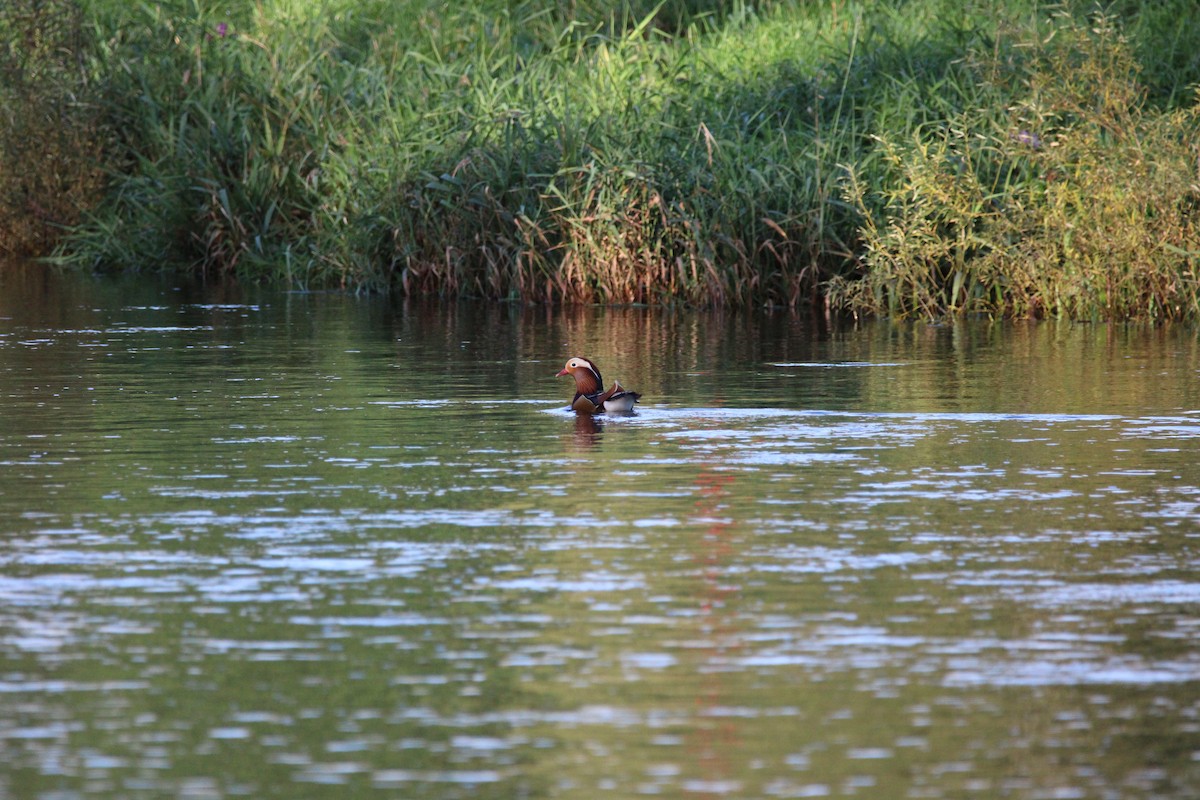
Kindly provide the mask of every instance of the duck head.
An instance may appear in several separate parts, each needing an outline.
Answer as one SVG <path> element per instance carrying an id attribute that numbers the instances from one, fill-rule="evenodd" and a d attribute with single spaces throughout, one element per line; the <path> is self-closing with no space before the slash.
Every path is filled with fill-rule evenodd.
<path id="1" fill-rule="evenodd" d="M 575 379 L 577 395 L 592 395 L 603 390 L 603 380 L 597 367 L 587 358 L 577 356 L 569 359 L 563 369 L 557 373 L 556 377 L 570 375 Z"/>

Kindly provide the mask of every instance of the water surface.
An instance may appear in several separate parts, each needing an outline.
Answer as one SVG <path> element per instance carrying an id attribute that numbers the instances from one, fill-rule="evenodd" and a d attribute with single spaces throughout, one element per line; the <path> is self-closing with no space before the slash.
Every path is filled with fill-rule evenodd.
<path id="1" fill-rule="evenodd" d="M 1200 797 L 1200 469 L 1200 349 L 1195 331 L 1053 324 L 847 325 L 784 314 L 406 304 L 345 296 L 223 292 L 134 283 L 61 280 L 30 270 L 0 277 L 0 795 L 23 798 L 250 797 L 576 798 L 615 797 Z M 591 419 L 566 411 L 571 382 L 551 376 L 575 353 L 645 396 L 635 416 Z"/>

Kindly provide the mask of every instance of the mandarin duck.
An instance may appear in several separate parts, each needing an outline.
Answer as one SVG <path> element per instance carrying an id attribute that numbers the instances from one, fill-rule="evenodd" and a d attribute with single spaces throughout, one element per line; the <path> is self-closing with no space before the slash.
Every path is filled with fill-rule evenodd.
<path id="1" fill-rule="evenodd" d="M 609 390 L 603 392 L 603 380 L 599 371 L 593 362 L 583 357 L 570 358 L 564 367 L 555 377 L 570 375 L 575 379 L 576 391 L 570 407 L 578 412 L 593 414 L 603 411 L 607 412 L 626 413 L 633 410 L 635 402 L 642 396 L 638 393 L 625 389 L 616 381 Z"/>

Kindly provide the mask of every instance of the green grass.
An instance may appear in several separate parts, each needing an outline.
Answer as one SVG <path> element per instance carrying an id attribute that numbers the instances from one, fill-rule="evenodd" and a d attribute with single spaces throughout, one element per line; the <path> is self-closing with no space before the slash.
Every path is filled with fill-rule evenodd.
<path id="1" fill-rule="evenodd" d="M 96 270 L 180 270 L 211 278 L 268 281 L 295 287 L 481 296 L 537 302 L 632 302 L 746 305 L 827 303 L 856 313 L 939 316 L 955 313 L 1086 318 L 1195 318 L 1200 310 L 1193 271 L 1200 246 L 1192 217 L 1198 179 L 1194 84 L 1200 79 L 1200 27 L 1186 3 L 1091 5 L 926 0 L 724 3 L 685 0 L 559 3 L 548 0 L 448 4 L 422 0 L 266 0 L 255 4 L 190 0 L 132 6 L 112 0 L 58 1 L 53 6 L 76 66 L 26 83 L 25 111 L 0 124 L 3 153 L 49 110 L 68 116 L 86 143 L 57 230 L 57 260 Z M 48 183 L 26 180 L 29 194 L 51 196 Z M 0 31 L 20 26 L 19 15 L 0 13 Z"/>

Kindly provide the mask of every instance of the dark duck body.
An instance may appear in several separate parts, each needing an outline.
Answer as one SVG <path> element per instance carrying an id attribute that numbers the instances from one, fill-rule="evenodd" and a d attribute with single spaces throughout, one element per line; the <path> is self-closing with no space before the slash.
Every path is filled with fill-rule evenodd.
<path id="1" fill-rule="evenodd" d="M 616 381 L 606 392 L 603 388 L 603 380 L 598 369 L 591 360 L 581 357 L 572 357 L 555 377 L 570 375 L 575 379 L 576 391 L 570 407 L 578 412 L 592 414 L 603 412 L 626 413 L 632 411 L 637 400 L 641 397 L 639 393 L 627 390 Z"/>

